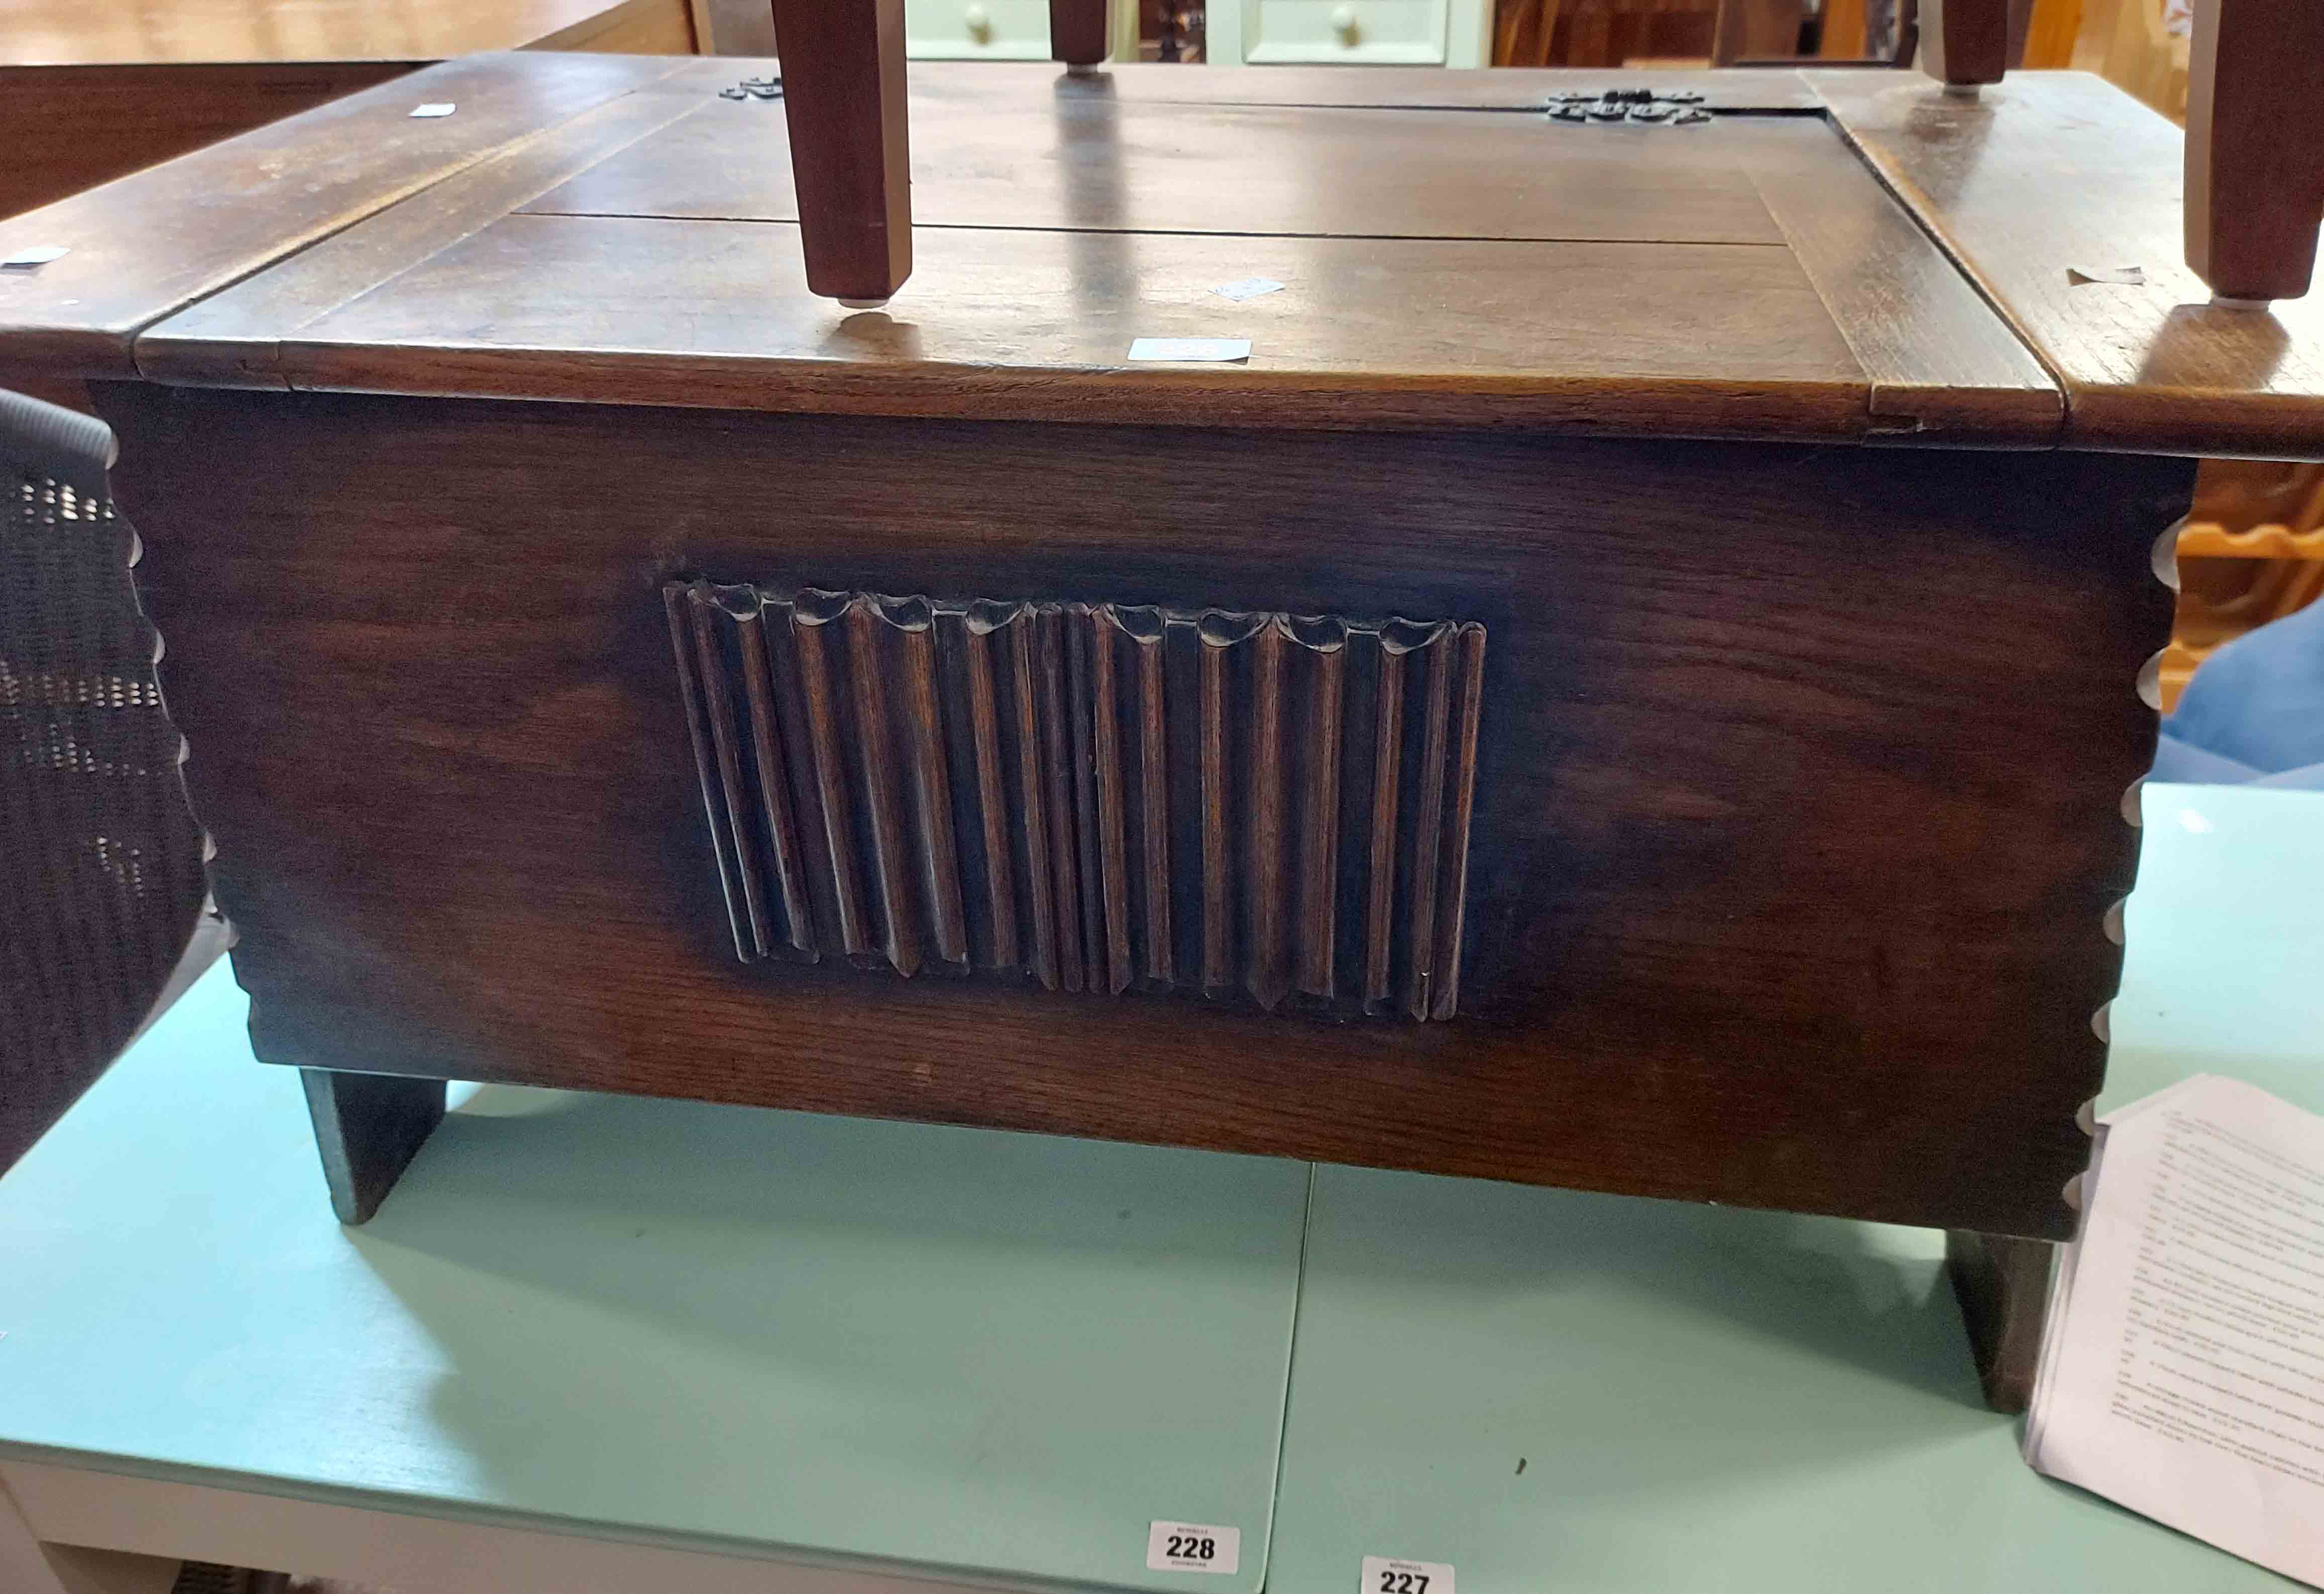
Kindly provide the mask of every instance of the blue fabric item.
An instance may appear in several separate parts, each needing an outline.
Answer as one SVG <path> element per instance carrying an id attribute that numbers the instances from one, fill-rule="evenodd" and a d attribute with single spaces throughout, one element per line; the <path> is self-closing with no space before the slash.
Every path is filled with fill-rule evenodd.
<path id="1" fill-rule="evenodd" d="M 2199 667 L 2172 714 L 2164 720 L 2154 770 L 2156 779 L 2224 784 L 2265 779 L 2268 785 L 2324 785 L 2317 769 L 2324 766 L 2324 604 L 2317 603 L 2222 646 Z"/>

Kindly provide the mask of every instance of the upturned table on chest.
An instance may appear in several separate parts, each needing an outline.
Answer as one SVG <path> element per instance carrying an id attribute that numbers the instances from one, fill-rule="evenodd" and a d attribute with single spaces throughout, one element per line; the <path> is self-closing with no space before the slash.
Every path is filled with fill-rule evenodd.
<path id="1" fill-rule="evenodd" d="M 82 379 L 121 439 L 113 490 L 145 543 L 137 580 L 169 648 L 162 672 L 262 1058 L 302 1068 L 341 1216 L 367 1217 L 463 1077 L 1011 1127 L 1945 1226 L 1995 1396 L 2021 1393 L 2047 1246 L 2065 1233 L 2120 955 L 2107 929 L 2135 855 L 2124 803 L 2155 733 L 2138 681 L 2170 619 L 2154 552 L 2188 501 L 2195 453 L 2324 454 L 2324 327 L 2306 306 L 2218 303 L 2181 259 L 2181 133 L 2094 78 L 2000 72 L 1967 5 L 1924 6 L 1948 84 L 1891 69 L 1590 73 L 927 65 L 903 79 L 879 0 L 860 38 L 779 14 L 788 105 L 764 94 L 774 63 L 510 54 L 456 61 L 0 225 L 0 246 L 69 252 L 0 279 L 0 374 Z M 2309 261 L 2235 207 L 2262 130 L 2281 169 L 2311 130 L 2232 125 L 2198 116 L 2197 260 L 2229 300 L 2298 295 Z M 1249 339 L 1247 358 L 1138 360 L 1144 339 Z M 2205 72 L 2241 59 L 2234 4 L 2208 13 Z"/>

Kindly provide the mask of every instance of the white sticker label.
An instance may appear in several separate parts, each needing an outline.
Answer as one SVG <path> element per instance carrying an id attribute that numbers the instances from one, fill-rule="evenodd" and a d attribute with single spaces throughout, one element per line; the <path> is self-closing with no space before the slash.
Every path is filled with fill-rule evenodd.
<path id="1" fill-rule="evenodd" d="M 1235 1527 L 1157 1520 L 1150 1524 L 1146 1564 L 1148 1570 L 1233 1574 L 1240 1569 L 1240 1529 Z"/>
<path id="2" fill-rule="evenodd" d="M 1155 337 L 1140 337 L 1132 342 L 1127 356 L 1131 361 L 1192 362 L 1212 363 L 1245 361 L 1250 356 L 1251 346 L 1250 339 Z"/>
<path id="3" fill-rule="evenodd" d="M 449 102 L 432 102 L 418 106 L 410 115 L 414 118 L 435 118 L 447 116 L 455 113 L 456 104 Z"/>
<path id="4" fill-rule="evenodd" d="M 1360 1594 L 1454 1594 L 1454 1568 L 1450 1564 L 1366 1555 L 1362 1561 Z"/>
<path id="5" fill-rule="evenodd" d="M 1254 276 L 1214 287 L 1212 292 L 1231 300 L 1243 301 L 1281 290 L 1286 286 L 1282 282 L 1263 277 Z"/>
<path id="6" fill-rule="evenodd" d="M 69 246 L 42 245 L 21 249 L 0 260 L 0 268 L 17 270 L 32 270 L 61 258 L 71 252 Z"/>

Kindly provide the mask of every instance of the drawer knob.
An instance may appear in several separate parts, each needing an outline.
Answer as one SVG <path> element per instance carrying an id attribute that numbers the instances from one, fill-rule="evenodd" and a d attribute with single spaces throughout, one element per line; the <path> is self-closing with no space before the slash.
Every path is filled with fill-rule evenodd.
<path id="1" fill-rule="evenodd" d="M 1335 7 L 1330 16 L 1331 26 L 1343 45 L 1353 45 L 1356 41 L 1358 21 L 1354 7 L 1344 4 Z"/>
<path id="2" fill-rule="evenodd" d="M 984 42 L 989 40 L 991 29 L 991 16 L 986 7 L 981 5 L 972 4 L 965 8 L 963 16 L 967 32 L 976 42 Z"/>

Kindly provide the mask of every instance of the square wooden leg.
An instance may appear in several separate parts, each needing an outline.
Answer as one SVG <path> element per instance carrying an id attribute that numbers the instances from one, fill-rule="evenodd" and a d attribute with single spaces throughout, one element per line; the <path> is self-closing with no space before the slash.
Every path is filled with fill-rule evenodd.
<path id="1" fill-rule="evenodd" d="M 2324 10 L 2310 0 L 2213 0 L 2196 8 L 2186 119 L 2184 225 L 2188 263 L 2220 299 L 2248 307 L 2308 293 L 2324 210 Z"/>
<path id="2" fill-rule="evenodd" d="M 808 290 L 852 307 L 883 304 L 909 276 L 912 265 L 903 0 L 771 0 L 781 56 L 785 106 Z"/>
<path id="3" fill-rule="evenodd" d="M 2022 1413 L 2030 1400 L 2038 1359 L 2054 1246 L 2049 1242 L 1966 1230 L 1947 1231 L 1947 1271 L 1961 1308 L 1975 1361 L 1988 1405 L 1999 1412 Z"/>
<path id="4" fill-rule="evenodd" d="M 1050 35 L 1053 60 L 1074 66 L 1090 66 L 1104 60 L 1109 53 L 1111 9 L 1107 0 L 1049 0 Z"/>
<path id="5" fill-rule="evenodd" d="M 355 1225 L 367 1222 L 445 1112 L 446 1086 L 443 1081 L 301 1068 L 301 1074 L 333 1209 L 342 1224 Z"/>

